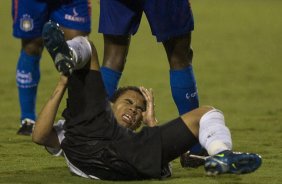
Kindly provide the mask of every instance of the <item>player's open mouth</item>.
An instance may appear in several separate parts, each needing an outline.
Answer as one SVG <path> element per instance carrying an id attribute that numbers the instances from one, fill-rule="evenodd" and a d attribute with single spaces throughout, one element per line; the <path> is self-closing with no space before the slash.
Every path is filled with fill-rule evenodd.
<path id="1" fill-rule="evenodd" d="M 122 116 L 122 120 L 128 124 L 132 124 L 133 120 L 133 117 L 131 115 L 127 114 L 123 114 Z"/>

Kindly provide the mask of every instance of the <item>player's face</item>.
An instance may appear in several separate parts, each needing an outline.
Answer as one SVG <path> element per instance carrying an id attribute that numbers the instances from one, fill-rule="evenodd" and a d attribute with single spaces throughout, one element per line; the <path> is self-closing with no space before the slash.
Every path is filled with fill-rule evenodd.
<path id="1" fill-rule="evenodd" d="M 135 130 L 137 128 L 141 125 L 142 117 L 142 113 L 145 109 L 145 100 L 143 96 L 137 92 L 132 90 L 128 90 L 119 97 L 118 98 L 115 102 L 112 107 L 113 111 L 118 123 L 122 126 Z"/>

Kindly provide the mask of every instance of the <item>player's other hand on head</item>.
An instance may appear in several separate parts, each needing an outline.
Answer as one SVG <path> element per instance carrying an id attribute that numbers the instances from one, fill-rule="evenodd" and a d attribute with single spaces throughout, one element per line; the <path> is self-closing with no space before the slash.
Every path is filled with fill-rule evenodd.
<path id="1" fill-rule="evenodd" d="M 146 110 L 142 113 L 143 119 L 143 123 L 150 127 L 156 126 L 158 122 L 155 116 L 155 112 L 154 105 L 155 107 L 154 101 L 154 97 L 152 88 L 148 89 L 142 86 L 139 88 L 143 95 L 146 101 Z"/>

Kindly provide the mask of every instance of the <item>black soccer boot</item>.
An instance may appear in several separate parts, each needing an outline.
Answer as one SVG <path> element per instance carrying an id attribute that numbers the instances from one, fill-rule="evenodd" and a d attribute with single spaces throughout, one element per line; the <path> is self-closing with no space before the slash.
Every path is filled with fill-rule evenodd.
<path id="1" fill-rule="evenodd" d="M 27 118 L 23 120 L 22 119 L 21 126 L 17 132 L 18 135 L 26 135 L 28 136 L 32 134 L 33 127 L 35 122 L 32 120 Z"/>
<path id="2" fill-rule="evenodd" d="M 44 44 L 52 58 L 56 67 L 56 69 L 64 75 L 67 76 L 71 75 L 72 72 L 75 65 L 73 58 L 72 50 L 68 47 L 68 45 L 65 40 L 63 31 L 60 29 L 58 24 L 54 22 L 50 21 L 46 23 L 45 24 L 43 28 L 42 35 L 42 36 L 44 43 Z"/>
<path id="3" fill-rule="evenodd" d="M 193 157 L 193 154 L 189 151 L 187 151 L 187 152 L 181 155 L 180 158 L 180 162 L 182 167 L 187 168 L 198 168 L 199 166 L 203 166 L 205 162 L 206 161 L 198 157 Z M 197 156 L 203 157 L 208 156 L 208 154 L 206 150 L 205 149 L 201 149 L 196 155 Z"/>

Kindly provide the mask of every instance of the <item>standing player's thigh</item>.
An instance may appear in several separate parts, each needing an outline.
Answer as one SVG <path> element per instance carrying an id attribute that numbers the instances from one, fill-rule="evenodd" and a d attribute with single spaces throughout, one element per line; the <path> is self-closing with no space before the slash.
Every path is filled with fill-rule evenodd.
<path id="1" fill-rule="evenodd" d="M 91 1 L 89 0 L 74 0 L 70 1 L 62 1 L 55 6 L 53 6 L 51 12 L 50 16 L 51 20 L 52 20 L 60 24 L 60 26 L 70 29 L 82 31 L 88 33 L 92 32 L 91 31 L 91 10 L 92 12 L 91 5 Z"/>
<path id="2" fill-rule="evenodd" d="M 100 12 L 99 31 L 100 33 L 112 35 L 127 35 L 134 34 L 137 32 L 140 22 L 143 10 L 143 8 L 140 1 L 138 0 L 100 0 Z"/>
<path id="3" fill-rule="evenodd" d="M 48 19 L 48 9 L 47 5 L 48 4 L 43 1 L 31 0 L 13 0 L 12 3 L 13 26 L 13 35 L 18 38 L 22 38 L 29 39 L 39 37 L 41 37 L 42 28 L 44 24 Z"/>
<path id="4" fill-rule="evenodd" d="M 153 35 L 157 36 L 157 41 L 162 42 L 167 40 L 172 37 L 179 36 L 188 33 L 194 29 L 194 22 L 191 8 L 190 4 L 188 0 L 149 0 L 151 1 L 146 1 L 144 7 L 144 11 L 146 15 L 151 28 Z"/>

